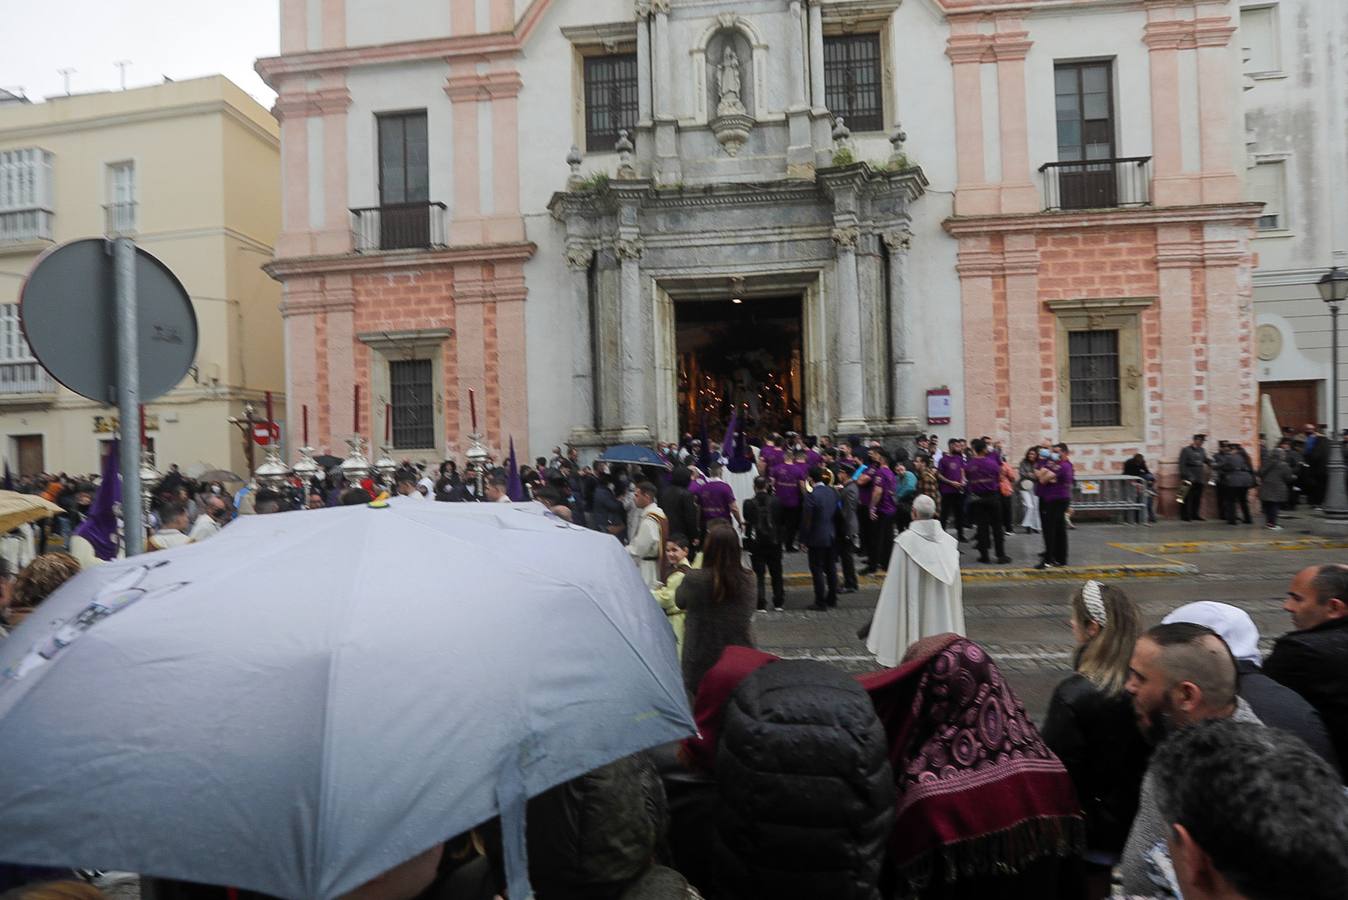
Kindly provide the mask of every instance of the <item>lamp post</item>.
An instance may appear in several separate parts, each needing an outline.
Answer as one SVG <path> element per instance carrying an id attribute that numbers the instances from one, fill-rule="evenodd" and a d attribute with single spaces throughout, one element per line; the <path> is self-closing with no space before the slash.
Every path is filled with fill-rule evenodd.
<path id="1" fill-rule="evenodd" d="M 1321 299 L 1329 305 L 1332 323 L 1331 379 L 1330 388 L 1332 405 L 1331 410 L 1329 444 L 1329 457 L 1327 467 L 1327 488 L 1322 508 L 1325 519 L 1335 522 L 1336 526 L 1348 525 L 1348 490 L 1345 486 L 1345 467 L 1342 434 L 1339 417 L 1339 331 L 1338 326 L 1339 306 L 1348 296 L 1348 273 L 1336 266 L 1324 275 L 1317 284 Z"/>

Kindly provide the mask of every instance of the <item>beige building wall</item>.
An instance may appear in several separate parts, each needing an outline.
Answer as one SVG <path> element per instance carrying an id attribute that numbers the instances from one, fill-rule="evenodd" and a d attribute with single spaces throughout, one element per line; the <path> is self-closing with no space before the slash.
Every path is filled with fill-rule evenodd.
<path id="1" fill-rule="evenodd" d="M 50 227 L 35 235 L 4 229 L 8 209 L 0 202 L 0 304 L 17 303 L 24 276 L 43 251 L 62 242 L 105 234 L 105 205 L 110 201 L 109 163 L 134 162 L 137 244 L 173 269 L 191 297 L 198 319 L 199 341 L 194 369 L 173 391 L 146 404 L 158 467 L 206 465 L 247 473 L 242 438 L 227 417 L 241 414 L 247 400 L 260 404 L 266 390 L 273 391 L 277 418 L 284 422 L 284 364 L 279 307 L 280 287 L 259 268 L 271 258 L 280 223 L 278 126 L 271 114 L 229 80 L 218 76 L 125 91 L 57 98 L 40 104 L 0 104 L 0 164 L 6 151 L 34 147 L 50 152 Z M 100 442 L 112 436 L 97 430 L 96 417 L 111 417 L 116 411 L 57 387 L 36 383 L 0 342 L 0 450 L 15 470 L 36 465 L 33 436 L 41 437 L 43 470 L 85 473 L 96 469 Z"/>

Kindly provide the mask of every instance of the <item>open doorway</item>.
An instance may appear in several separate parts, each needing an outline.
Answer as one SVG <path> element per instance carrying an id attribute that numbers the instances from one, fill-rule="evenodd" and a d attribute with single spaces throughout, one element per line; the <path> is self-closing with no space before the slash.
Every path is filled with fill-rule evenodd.
<path id="1" fill-rule="evenodd" d="M 674 303 L 678 397 L 678 417 L 680 433 L 700 434 L 704 418 L 709 433 L 720 438 L 736 410 L 746 430 L 759 434 L 790 430 L 803 432 L 805 415 L 802 310 L 801 296 L 747 297 L 736 303 L 732 298 L 680 300 Z"/>

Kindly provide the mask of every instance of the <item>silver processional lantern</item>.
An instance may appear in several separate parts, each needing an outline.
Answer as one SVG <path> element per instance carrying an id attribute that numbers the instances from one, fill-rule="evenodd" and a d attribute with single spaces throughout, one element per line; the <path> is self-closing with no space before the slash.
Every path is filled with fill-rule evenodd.
<path id="1" fill-rule="evenodd" d="M 350 450 L 350 455 L 340 464 L 340 471 L 349 485 L 359 485 L 371 472 L 371 465 L 369 460 L 363 452 L 364 439 L 357 435 L 347 440 Z"/>

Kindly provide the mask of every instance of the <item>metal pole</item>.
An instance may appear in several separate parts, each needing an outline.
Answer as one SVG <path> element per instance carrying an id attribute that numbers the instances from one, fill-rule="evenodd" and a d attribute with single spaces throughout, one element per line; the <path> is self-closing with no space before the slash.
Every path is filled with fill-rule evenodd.
<path id="1" fill-rule="evenodd" d="M 139 426 L 139 406 L 140 396 L 135 266 L 136 260 L 135 244 L 129 237 L 118 237 L 114 241 L 115 301 L 118 376 L 116 388 L 116 397 L 119 410 L 120 464 L 122 483 L 122 507 L 125 554 L 129 557 L 143 553 L 145 546 L 145 530 L 143 522 L 140 476 L 141 438 Z"/>
<path id="2" fill-rule="evenodd" d="M 1339 417 L 1339 303 L 1330 303 L 1332 323 L 1331 385 L 1332 397 L 1331 429 L 1327 473 L 1327 492 L 1324 502 L 1323 511 L 1326 518 L 1338 520 L 1348 519 L 1348 489 L 1345 485 L 1345 469 L 1343 443 Z"/>

